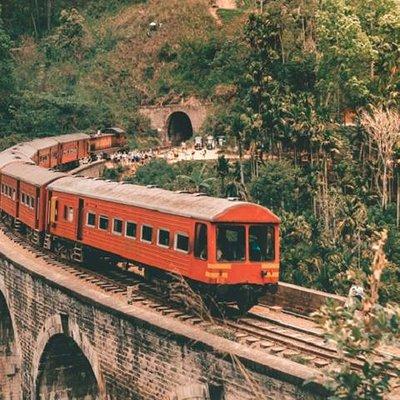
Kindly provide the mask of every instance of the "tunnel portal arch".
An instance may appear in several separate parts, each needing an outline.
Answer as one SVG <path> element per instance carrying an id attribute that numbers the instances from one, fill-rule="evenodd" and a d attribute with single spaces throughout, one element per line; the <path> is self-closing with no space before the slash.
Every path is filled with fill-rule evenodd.
<path id="1" fill-rule="evenodd" d="M 74 340 L 70 337 L 64 334 L 56 334 L 50 338 L 42 354 L 39 365 L 36 387 L 36 400 L 53 399 L 95 400 L 100 399 L 100 390 L 93 370 L 87 358 Z"/>
<path id="2" fill-rule="evenodd" d="M 168 117 L 167 122 L 167 129 L 168 139 L 173 146 L 177 146 L 186 141 L 190 139 L 193 135 L 193 128 L 191 120 L 188 114 L 182 111 L 175 111 Z"/>

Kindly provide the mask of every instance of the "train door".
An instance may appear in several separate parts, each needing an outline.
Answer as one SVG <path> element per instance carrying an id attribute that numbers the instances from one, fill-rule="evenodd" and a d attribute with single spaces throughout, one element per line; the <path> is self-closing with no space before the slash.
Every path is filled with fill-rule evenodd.
<path id="1" fill-rule="evenodd" d="M 83 239 L 83 234 L 84 214 L 84 199 L 79 198 L 78 212 L 77 231 L 77 240 L 80 241 Z"/>

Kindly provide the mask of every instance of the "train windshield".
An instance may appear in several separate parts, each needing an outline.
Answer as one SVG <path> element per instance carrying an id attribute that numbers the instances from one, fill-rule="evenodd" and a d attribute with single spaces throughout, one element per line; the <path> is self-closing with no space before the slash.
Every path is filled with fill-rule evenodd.
<path id="1" fill-rule="evenodd" d="M 249 257 L 250 261 L 264 261 L 273 260 L 275 257 L 275 241 L 274 226 L 270 224 L 264 224 L 262 225 L 251 225 L 249 228 Z"/>
<path id="2" fill-rule="evenodd" d="M 238 261 L 244 261 L 246 252 L 245 245 L 245 227 L 241 225 L 224 225 L 226 224 L 217 226 L 217 261 L 225 262 Z"/>

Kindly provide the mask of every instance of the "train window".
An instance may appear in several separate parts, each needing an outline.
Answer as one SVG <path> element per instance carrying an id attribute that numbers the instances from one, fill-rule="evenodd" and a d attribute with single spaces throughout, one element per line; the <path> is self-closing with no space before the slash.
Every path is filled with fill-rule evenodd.
<path id="1" fill-rule="evenodd" d="M 152 243 L 152 235 L 153 229 L 151 226 L 143 225 L 142 228 L 141 240 L 144 242 Z"/>
<path id="2" fill-rule="evenodd" d="M 95 227 L 96 223 L 96 214 L 88 212 L 87 214 L 87 218 L 86 225 L 89 227 Z"/>
<path id="3" fill-rule="evenodd" d="M 217 261 L 241 261 L 245 260 L 245 227 L 240 225 L 219 225 L 217 228 Z"/>
<path id="4" fill-rule="evenodd" d="M 127 222 L 126 225 L 126 237 L 131 238 L 136 238 L 137 224 L 132 222 Z"/>
<path id="5" fill-rule="evenodd" d="M 189 239 L 188 235 L 180 233 L 177 233 L 175 239 L 175 250 L 180 251 L 187 253 L 189 252 Z"/>
<path id="6" fill-rule="evenodd" d="M 270 224 L 264 224 L 262 225 L 254 225 L 250 226 L 249 231 L 249 253 L 250 261 L 262 261 L 273 260 L 275 257 L 275 251 L 274 247 L 275 243 L 274 236 L 274 226 Z"/>
<path id="7" fill-rule="evenodd" d="M 113 233 L 119 235 L 121 235 L 123 231 L 123 224 L 122 220 L 118 219 L 114 219 L 113 222 Z"/>
<path id="8" fill-rule="evenodd" d="M 196 223 L 195 228 L 195 239 L 194 252 L 194 256 L 202 260 L 207 260 L 208 256 L 207 247 L 207 225 L 203 223 Z"/>
<path id="9" fill-rule="evenodd" d="M 109 225 L 109 221 L 108 217 L 104 216 L 100 216 L 99 219 L 99 229 L 104 230 L 108 230 Z"/>
<path id="10" fill-rule="evenodd" d="M 14 200 L 16 200 L 16 191 L 14 188 L 12 191 L 12 200 L 16 201 Z"/>
<path id="11" fill-rule="evenodd" d="M 167 230 L 163 229 L 159 229 L 158 234 L 158 238 L 157 242 L 159 246 L 165 247 L 169 247 L 170 241 L 170 232 Z"/>
<path id="12" fill-rule="evenodd" d="M 26 198 L 25 193 L 21 193 L 21 203 L 25 204 L 26 203 L 25 196 Z"/>
<path id="13" fill-rule="evenodd" d="M 29 207 L 33 209 L 35 205 L 35 200 L 31 195 L 29 198 Z"/>
<path id="14" fill-rule="evenodd" d="M 68 206 L 64 206 L 64 220 L 68 221 L 69 222 L 73 222 L 74 214 L 74 210 L 73 208 Z"/>

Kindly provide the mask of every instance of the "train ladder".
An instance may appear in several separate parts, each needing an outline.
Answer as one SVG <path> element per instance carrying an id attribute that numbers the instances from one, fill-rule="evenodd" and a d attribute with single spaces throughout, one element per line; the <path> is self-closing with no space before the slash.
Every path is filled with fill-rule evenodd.
<path id="1" fill-rule="evenodd" d="M 48 233 L 46 233 L 43 245 L 44 248 L 48 250 L 51 250 L 52 243 L 52 239 L 50 234 Z"/>
<path id="2" fill-rule="evenodd" d="M 31 239 L 33 244 L 38 245 L 40 244 L 40 235 L 39 231 L 35 230 L 32 233 L 32 239 Z"/>
<path id="3" fill-rule="evenodd" d="M 73 250 L 72 259 L 73 260 L 80 263 L 83 261 L 83 250 L 82 245 L 77 243 L 74 248 Z"/>
<path id="4" fill-rule="evenodd" d="M 21 232 L 21 226 L 22 228 L 21 221 L 17 219 L 15 219 L 14 223 L 14 227 L 17 232 Z"/>

